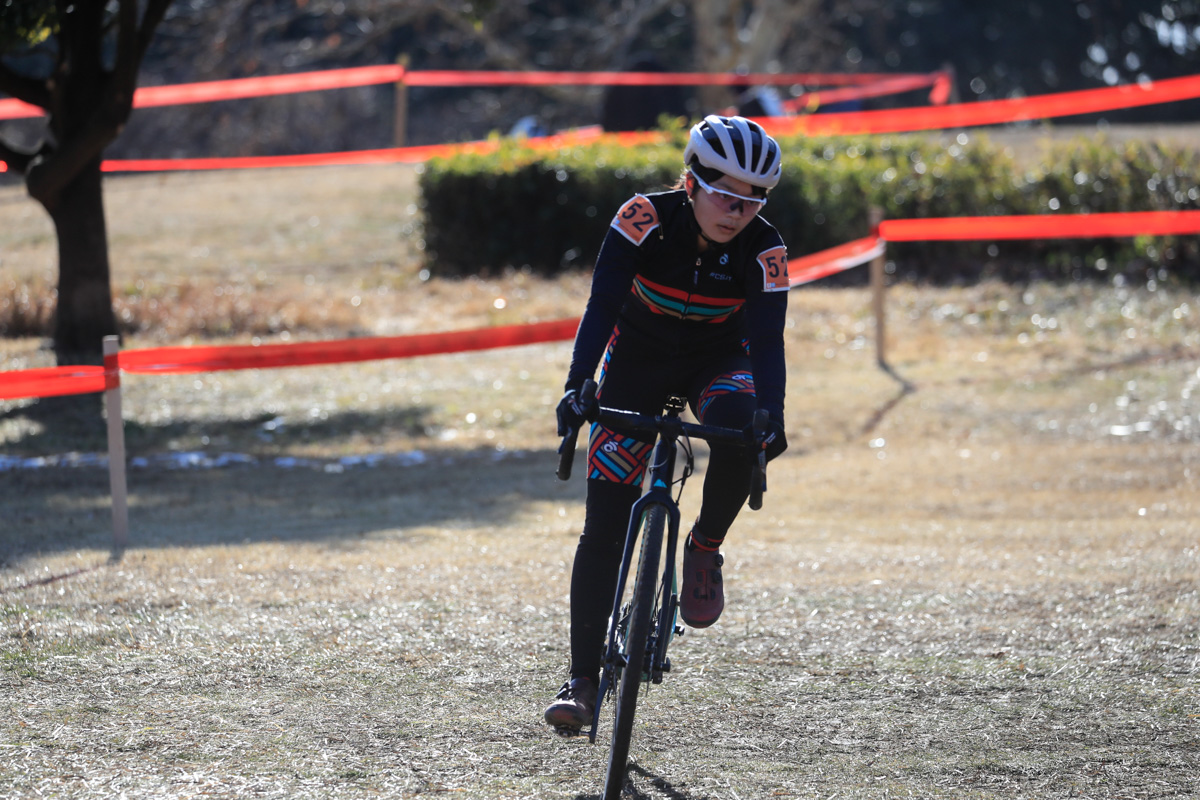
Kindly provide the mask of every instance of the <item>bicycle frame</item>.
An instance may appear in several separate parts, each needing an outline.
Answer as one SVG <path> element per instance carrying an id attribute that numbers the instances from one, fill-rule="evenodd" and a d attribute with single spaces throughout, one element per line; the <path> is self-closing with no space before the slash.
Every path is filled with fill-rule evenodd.
<path id="1" fill-rule="evenodd" d="M 760 509 L 765 485 L 765 456 L 758 443 L 768 424 L 767 412 L 756 410 L 750 431 L 688 423 L 679 418 L 687 400 L 675 396 L 666 403 L 663 414 L 652 416 L 595 405 L 596 383 L 587 380 L 579 393 L 587 418 L 618 431 L 650 438 L 654 443 L 645 480 L 646 489 L 632 507 L 617 580 L 589 741 L 595 743 L 601 709 L 608 694 L 616 695 L 613 740 L 605 786 L 605 800 L 618 798 L 626 773 L 628 753 L 638 694 L 643 683 L 660 683 L 671 664 L 665 653 L 673 635 L 684 630 L 675 626 L 679 600 L 675 577 L 680 511 L 670 492 L 674 484 L 679 441 L 697 438 L 707 442 L 738 446 L 758 454 L 751 481 L 750 508 Z M 559 450 L 558 478 L 569 479 L 578 431 L 569 430 Z M 630 603 L 624 602 L 639 539 L 642 543 Z M 680 481 L 690 475 L 691 451 L 687 449 L 689 468 Z M 665 544 L 666 559 L 659 562 Z M 630 663 L 630 657 L 643 663 Z"/>
<path id="2" fill-rule="evenodd" d="M 666 554 L 659 583 L 658 612 L 652 628 L 647 648 L 648 669 L 642 664 L 642 672 L 653 684 L 661 683 L 663 673 L 671 669 L 665 653 L 670 639 L 676 631 L 675 620 L 678 604 L 674 575 L 681 513 L 670 493 L 677 457 L 677 442 L 683 431 L 683 424 L 678 415 L 682 408 L 668 405 L 667 415 L 658 417 L 658 436 L 653 449 L 647 477 L 649 488 L 635 503 L 631 510 L 614 600 L 596 705 L 589 740 L 594 743 L 603 702 L 621 669 L 630 668 L 620 651 L 623 643 L 617 633 L 621 623 L 622 601 L 631 568 L 643 516 L 654 506 L 662 507 L 666 514 Z M 623 415 L 610 409 L 602 409 L 598 421 L 603 424 L 615 422 L 611 415 Z"/>

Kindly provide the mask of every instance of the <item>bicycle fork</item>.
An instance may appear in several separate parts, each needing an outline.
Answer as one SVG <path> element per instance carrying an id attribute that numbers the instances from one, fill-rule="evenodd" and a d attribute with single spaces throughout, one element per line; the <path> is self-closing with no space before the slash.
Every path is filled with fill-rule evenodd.
<path id="1" fill-rule="evenodd" d="M 601 708 L 607 695 L 619 682 L 621 671 L 630 666 L 625 651 L 625 630 L 628 610 L 622 603 L 628 578 L 634 565 L 634 555 L 645 515 L 654 506 L 660 507 L 666 515 L 665 544 L 666 553 L 657 591 L 657 610 L 647 644 L 645 662 L 641 667 L 642 679 L 657 684 L 661 683 L 664 673 L 670 671 L 670 662 L 665 653 L 673 635 L 684 632 L 676 623 L 679 602 L 675 571 L 680 514 L 679 508 L 670 495 L 675 463 L 675 442 L 673 437 L 663 437 L 657 442 L 651 460 L 650 489 L 633 504 L 619 572 L 600 681 L 589 740 L 595 742 Z"/>
<path id="2" fill-rule="evenodd" d="M 663 673 L 670 671 L 670 661 L 666 654 L 667 648 L 675 635 L 682 635 L 684 629 L 676 624 L 679 601 L 678 588 L 675 569 L 680 515 L 677 507 L 672 504 L 670 508 L 674 513 L 668 515 L 666 550 L 666 557 L 660 582 L 659 614 L 648 644 L 648 656 L 652 654 L 649 676 L 652 683 L 657 684 L 662 683 Z"/>

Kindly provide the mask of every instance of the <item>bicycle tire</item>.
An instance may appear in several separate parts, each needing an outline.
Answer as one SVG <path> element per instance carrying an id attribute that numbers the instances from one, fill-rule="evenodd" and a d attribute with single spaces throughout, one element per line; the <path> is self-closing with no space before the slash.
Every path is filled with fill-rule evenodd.
<path id="1" fill-rule="evenodd" d="M 633 591 L 629 625 L 626 641 L 627 662 L 622 671 L 614 711 L 613 732 L 605 783 L 604 800 L 618 800 L 624 786 L 638 694 L 643 682 L 643 668 L 654 612 L 663 538 L 667 519 L 665 509 L 658 505 L 651 505 L 643 515 L 641 523 L 641 548 Z"/>

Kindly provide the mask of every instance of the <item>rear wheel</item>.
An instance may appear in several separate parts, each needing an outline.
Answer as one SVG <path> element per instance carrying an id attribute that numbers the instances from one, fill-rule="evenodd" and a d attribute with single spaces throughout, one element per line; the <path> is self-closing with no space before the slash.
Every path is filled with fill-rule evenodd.
<path id="1" fill-rule="evenodd" d="M 654 613 L 663 537 L 666 524 L 666 512 L 661 506 L 652 505 L 642 514 L 641 547 L 636 576 L 631 596 L 628 626 L 624 646 L 625 665 L 622 669 L 614 712 L 614 728 L 605 785 L 604 800 L 618 800 L 624 784 L 638 694 L 644 679 L 643 670 Z"/>

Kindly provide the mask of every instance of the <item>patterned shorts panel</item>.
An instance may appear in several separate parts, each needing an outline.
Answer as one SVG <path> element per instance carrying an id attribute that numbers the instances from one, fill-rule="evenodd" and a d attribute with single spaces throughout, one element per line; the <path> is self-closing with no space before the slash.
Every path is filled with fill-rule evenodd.
<path id="1" fill-rule="evenodd" d="M 753 396 L 755 392 L 753 377 L 749 371 L 735 371 L 718 376 L 705 387 L 699 399 L 698 417 L 702 420 L 710 404 L 717 398 L 731 394 L 748 394 Z"/>
<path id="2" fill-rule="evenodd" d="M 609 481 L 627 485 L 641 485 L 651 452 L 651 445 L 628 436 L 617 433 L 598 424 L 593 424 L 590 436 L 588 458 L 588 478 Z"/>

